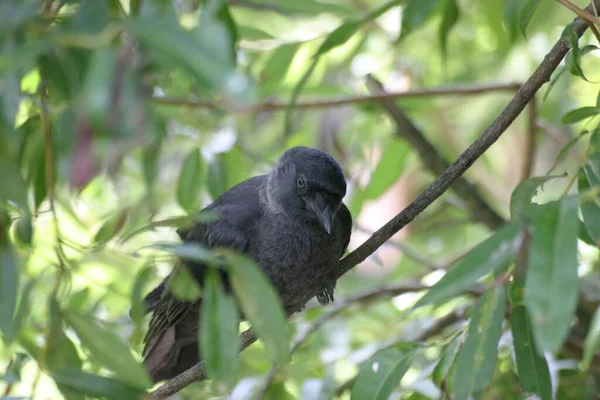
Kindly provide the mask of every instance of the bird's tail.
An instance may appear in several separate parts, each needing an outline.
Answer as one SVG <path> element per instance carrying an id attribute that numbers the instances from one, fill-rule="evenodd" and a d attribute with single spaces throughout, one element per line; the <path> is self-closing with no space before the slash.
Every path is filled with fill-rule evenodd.
<path id="1" fill-rule="evenodd" d="M 164 287 L 158 287 L 145 298 L 146 312 L 154 312 L 146 339 L 143 353 L 145 367 L 154 383 L 172 378 L 183 372 L 200 361 L 198 340 L 199 302 L 191 303 L 175 301 L 164 309 L 165 303 L 157 302 L 155 298 L 161 296 Z"/>

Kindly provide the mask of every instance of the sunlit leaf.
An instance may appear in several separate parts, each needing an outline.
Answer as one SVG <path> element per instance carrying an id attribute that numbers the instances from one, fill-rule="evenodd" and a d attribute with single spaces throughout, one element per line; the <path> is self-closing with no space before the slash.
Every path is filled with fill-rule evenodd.
<path id="1" fill-rule="evenodd" d="M 217 264 L 221 262 L 211 250 L 198 243 L 185 243 L 181 244 L 165 243 L 156 243 L 148 247 L 154 248 L 168 252 L 186 260 L 200 262 L 205 262 L 209 264 Z"/>
<path id="2" fill-rule="evenodd" d="M 468 399 L 469 395 L 484 389 L 488 386 L 493 375 L 498 351 L 497 346 L 502 332 L 505 310 L 505 293 L 502 285 L 489 290 L 486 294 L 479 299 L 472 314 L 465 342 L 458 355 L 453 379 L 454 383 L 455 400 Z"/>
<path id="3" fill-rule="evenodd" d="M 352 388 L 351 400 L 361 400 L 365 399 L 382 400 L 387 400 L 411 365 L 411 355 L 394 348 L 390 348 L 379 352 L 374 355 L 362 365 Z"/>
<path id="4" fill-rule="evenodd" d="M 445 60 L 447 56 L 447 49 L 448 37 L 451 30 L 457 22 L 459 18 L 460 11 L 456 0 L 443 0 L 441 9 L 442 19 L 440 23 L 439 34 L 439 39 L 442 56 Z"/>
<path id="5" fill-rule="evenodd" d="M 426 22 L 436 9 L 439 0 L 409 0 L 404 8 L 402 12 L 401 37 L 403 37 L 418 28 Z"/>
<path id="6" fill-rule="evenodd" d="M 275 363 L 281 365 L 289 360 L 289 337 L 290 333 L 285 318 L 285 314 L 278 295 L 274 288 L 263 273 L 254 262 L 239 254 L 231 252 L 224 252 L 230 264 L 230 278 L 232 286 L 237 296 L 243 315 L 248 318 L 257 335 L 264 343 L 270 358 Z"/>
<path id="7" fill-rule="evenodd" d="M 382 195 L 398 180 L 405 168 L 407 160 L 411 154 L 412 148 L 402 141 L 395 138 L 391 138 L 385 142 L 383 153 L 375 170 L 372 174 L 368 185 L 364 190 L 365 199 L 374 199 L 378 198 Z"/>
<path id="8" fill-rule="evenodd" d="M 226 294 L 215 270 L 210 269 L 206 278 L 202 299 L 202 313 L 199 334 L 200 351 L 205 361 L 208 374 L 214 380 L 231 388 L 236 380 L 238 363 L 238 329 L 239 317 L 236 304 L 232 296 Z"/>
<path id="9" fill-rule="evenodd" d="M 332 32 L 328 35 L 327 39 L 323 42 L 317 51 L 315 57 L 320 56 L 328 52 L 333 49 L 346 43 L 360 28 L 365 21 L 360 20 L 355 21 L 350 21 L 343 24 L 338 27 Z"/>
<path id="10" fill-rule="evenodd" d="M 552 400 L 552 385 L 547 362 L 544 356 L 537 350 L 533 335 L 533 327 L 525 306 L 523 303 L 523 285 L 519 282 L 514 282 L 510 288 L 510 296 L 512 308 L 510 319 L 513 342 L 516 360 L 516 366 L 519 379 L 524 389 L 528 392 L 537 394 L 541 400 Z"/>
<path id="11" fill-rule="evenodd" d="M 201 172 L 200 153 L 198 149 L 194 149 L 189 153 L 184 162 L 180 173 L 177 188 L 177 200 L 181 207 L 189 213 L 197 212 L 200 208 L 201 180 L 202 177 Z"/>
<path id="12" fill-rule="evenodd" d="M 184 229 L 190 228 L 192 226 L 196 223 L 203 222 L 208 222 L 216 220 L 218 216 L 216 213 L 208 211 L 203 212 L 192 215 L 186 215 L 167 218 L 159 220 L 153 221 L 126 234 L 120 241 L 122 243 L 141 233 L 161 227 L 172 227 Z"/>
<path id="13" fill-rule="evenodd" d="M 103 244 L 113 238 L 116 234 L 120 232 L 124 225 L 129 214 L 129 210 L 126 208 L 109 217 L 98 230 L 94 238 L 95 243 Z"/>
<path id="14" fill-rule="evenodd" d="M 221 157 L 216 157 L 210 164 L 208 168 L 207 175 L 207 184 L 208 190 L 212 198 L 216 199 L 228 189 L 227 175 L 225 169 L 225 164 Z"/>
<path id="15" fill-rule="evenodd" d="M 130 315 L 135 328 L 131 338 L 132 344 L 137 345 L 140 343 L 143 338 L 142 329 L 142 321 L 145 314 L 145 306 L 144 304 L 145 290 L 154 274 L 152 268 L 147 266 L 140 269 L 137 273 L 132 286 L 130 297 L 131 304 Z"/>
<path id="16" fill-rule="evenodd" d="M 566 176 L 565 174 L 561 176 L 542 176 L 530 178 L 522 182 L 516 187 L 511 196 L 510 211 L 513 219 L 524 212 L 530 207 L 532 198 L 534 197 L 539 187 L 550 180 Z"/>
<path id="17" fill-rule="evenodd" d="M 539 206 L 534 206 L 528 214 L 531 225 L 532 235 L 530 247 L 525 290 L 525 302 L 534 327 L 534 336 L 539 351 L 556 351 L 562 344 L 568 333 L 577 302 L 579 289 L 578 284 L 577 238 L 579 227 L 577 197 L 568 197 Z"/>
<path id="18" fill-rule="evenodd" d="M 270 88 L 276 88 L 277 86 L 285 76 L 290 67 L 293 60 L 300 46 L 299 42 L 298 43 L 285 44 L 276 48 L 260 73 L 261 82 L 262 81 Z"/>
<path id="19" fill-rule="evenodd" d="M 564 115 L 561 121 L 566 124 L 570 124 L 575 123 L 588 118 L 593 117 L 600 114 L 600 107 L 582 107 L 571 111 Z"/>
<path id="20" fill-rule="evenodd" d="M 454 266 L 415 304 L 415 308 L 449 299 L 460 294 L 476 283 L 479 279 L 493 271 L 497 271 L 506 265 L 515 256 L 522 243 L 519 221 L 512 221 L 504 226 L 472 250 Z"/>
<path id="21" fill-rule="evenodd" d="M 184 264 L 178 264 L 178 265 L 171 274 L 167 284 L 170 291 L 181 301 L 196 301 L 201 296 L 202 292 L 200 286 L 188 269 Z"/>
<path id="22" fill-rule="evenodd" d="M 526 38 L 526 30 L 533 16 L 541 1 L 542 0 L 524 0 L 519 15 L 519 28 L 522 35 Z"/>
<path id="23" fill-rule="evenodd" d="M 145 389 L 151 386 L 151 382 L 147 373 L 141 364 L 136 361 L 130 352 L 128 346 L 124 344 L 117 335 L 88 315 L 68 310 L 64 310 L 64 315 L 65 319 L 68 323 L 76 332 L 82 343 L 90 352 L 95 362 L 114 372 L 116 379 L 129 385 L 134 388 Z"/>

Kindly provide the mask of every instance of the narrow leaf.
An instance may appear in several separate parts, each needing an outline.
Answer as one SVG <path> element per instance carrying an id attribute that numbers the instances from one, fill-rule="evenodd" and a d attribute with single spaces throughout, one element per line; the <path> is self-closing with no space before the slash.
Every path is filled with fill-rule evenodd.
<path id="1" fill-rule="evenodd" d="M 225 164 L 221 157 L 216 157 L 210 164 L 207 173 L 207 182 L 208 190 L 212 198 L 215 199 L 217 198 L 226 191 L 228 187 L 227 176 L 225 169 Z"/>
<path id="2" fill-rule="evenodd" d="M 412 149 L 403 141 L 391 137 L 385 144 L 383 153 L 375 170 L 371 176 L 369 183 L 364 191 L 365 199 L 374 199 L 378 198 L 382 195 L 396 182 L 403 172 Z"/>
<path id="3" fill-rule="evenodd" d="M 444 60 L 447 58 L 447 45 L 449 33 L 459 19 L 459 14 L 460 12 L 456 0 L 443 0 L 442 10 L 441 11 L 442 15 L 442 19 L 440 23 L 439 33 L 439 37 L 440 45 L 442 56 Z"/>
<path id="4" fill-rule="evenodd" d="M 534 335 L 539 351 L 557 351 L 567 336 L 578 298 L 578 281 L 577 238 L 579 226 L 577 197 L 569 197 L 532 208 L 529 217 L 532 231 L 525 290 L 525 301 L 534 327 Z"/>
<path id="5" fill-rule="evenodd" d="M 570 124 L 578 122 L 584 119 L 592 117 L 600 114 L 600 107 L 582 107 L 569 112 L 563 116 L 562 121 L 565 124 Z"/>
<path id="6" fill-rule="evenodd" d="M 333 49 L 346 43 L 360 28 L 365 21 L 359 20 L 357 21 L 350 21 L 343 24 L 338 27 L 328 35 L 326 39 L 321 45 L 317 51 L 314 57 L 318 57 L 328 52 Z"/>
<path id="7" fill-rule="evenodd" d="M 289 361 L 289 330 L 285 318 L 285 314 L 278 295 L 273 286 L 255 263 L 240 254 L 223 251 L 229 262 L 230 267 L 230 278 L 232 286 L 238 298 L 244 316 L 248 318 L 258 335 L 264 343 L 271 360 L 279 365 Z"/>
<path id="8" fill-rule="evenodd" d="M 200 351 L 205 362 L 208 374 L 211 378 L 231 389 L 236 379 L 238 365 L 238 353 L 239 349 L 238 332 L 239 317 L 234 299 L 225 293 L 215 269 L 210 269 L 206 278 L 202 300 L 202 308 L 200 336 Z"/>
<path id="9" fill-rule="evenodd" d="M 440 388 L 444 382 L 448 377 L 454 364 L 460 348 L 464 339 L 463 334 L 458 334 L 444 349 L 438 362 L 432 373 L 432 381 Z"/>
<path id="10" fill-rule="evenodd" d="M 585 340 L 584 351 L 583 364 L 586 369 L 590 366 L 592 360 L 596 354 L 597 349 L 600 347 L 600 306 L 595 312 L 590 325 L 590 329 Z"/>
<path id="11" fill-rule="evenodd" d="M 498 342 L 502 333 L 502 327 L 505 311 L 505 293 L 503 287 L 499 286 L 490 290 L 478 301 L 472 314 L 465 342 L 458 355 L 456 367 L 453 378 L 455 394 L 454 400 L 468 399 L 469 395 L 486 388 L 491 381 L 496 363 Z"/>
<path id="12" fill-rule="evenodd" d="M 588 199 L 584 199 L 581 203 L 581 211 L 585 228 L 592 240 L 592 243 L 596 244 L 600 243 L 600 206 L 598 200 Z M 600 177 L 595 176 L 594 170 L 587 164 L 584 168 L 580 169 L 578 176 L 578 189 L 579 193 L 583 193 L 592 187 L 600 185 Z M 600 199 L 600 195 L 596 195 L 594 199 Z"/>
<path id="13" fill-rule="evenodd" d="M 418 28 L 426 22 L 435 10 L 438 4 L 438 0 L 409 0 L 404 8 L 402 12 L 402 18 L 400 38 L 403 38 L 411 32 Z"/>
<path id="14" fill-rule="evenodd" d="M 557 156 L 555 161 L 552 166 L 545 175 L 550 175 L 556 168 L 559 164 L 561 162 L 565 159 L 569 152 L 578 142 L 581 138 L 590 132 L 586 130 L 580 134 L 570 139 L 562 148 Z"/>
<path id="15" fill-rule="evenodd" d="M 135 386 L 129 386 L 114 379 L 92 374 L 77 370 L 69 370 L 67 371 L 55 372 L 50 375 L 55 380 L 57 384 L 68 388 L 80 393 L 99 398 L 105 398 L 110 400 L 127 399 L 143 399 L 145 392 Z"/>
<path id="16" fill-rule="evenodd" d="M 476 247 L 445 274 L 443 278 L 434 285 L 415 305 L 413 309 L 429 304 L 440 302 L 456 296 L 462 293 L 484 276 L 503 267 L 513 258 L 520 247 L 522 240 L 518 221 L 512 221 L 504 226 Z"/>
<path id="17" fill-rule="evenodd" d="M 379 352 L 374 355 L 362 365 L 352 389 L 351 400 L 361 400 L 365 399 L 382 400 L 387 400 L 411 365 L 411 357 L 404 352 L 394 348 L 390 348 Z"/>
<path id="18" fill-rule="evenodd" d="M 280 46 L 276 48 L 262 70 L 260 74 L 261 81 L 263 82 L 263 86 L 266 85 L 270 88 L 276 88 L 277 86 L 285 76 L 300 46 L 300 43 L 293 43 Z"/>
<path id="19" fill-rule="evenodd" d="M 179 300 L 192 302 L 198 300 L 202 293 L 201 289 L 198 283 L 190 272 L 185 264 L 179 263 L 171 274 L 167 284 L 169 289 Z"/>
<path id="20" fill-rule="evenodd" d="M 525 0 L 519 13 L 519 28 L 522 35 L 526 38 L 526 30 L 533 16 L 541 1 L 542 0 Z"/>
<path id="21" fill-rule="evenodd" d="M 541 400 L 552 400 L 552 385 L 547 362 L 544 356 L 537 350 L 533 335 L 533 328 L 529 316 L 523 303 L 523 288 L 521 283 L 515 282 L 510 287 L 512 310 L 510 318 L 516 362 L 517 372 L 521 383 L 524 389 L 528 392 L 537 394 Z"/>
<path id="22" fill-rule="evenodd" d="M 200 153 L 198 149 L 194 149 L 189 153 L 184 162 L 179 177 L 177 188 L 177 200 L 181 207 L 189 213 L 198 211 L 200 207 L 201 170 L 200 157 Z"/>
<path id="23" fill-rule="evenodd" d="M 14 329 L 13 322 L 13 317 L 15 314 L 17 302 L 17 293 L 19 278 L 17 262 L 16 256 L 13 250 L 8 244 L 4 244 L 0 249 L 0 331 L 3 333 L 5 342 L 13 336 Z"/>
<path id="24" fill-rule="evenodd" d="M 114 372 L 117 379 L 135 388 L 145 389 L 151 386 L 152 384 L 147 373 L 140 363 L 135 360 L 130 352 L 129 347 L 122 342 L 119 337 L 88 315 L 66 310 L 64 316 L 69 325 L 75 330 L 82 343 L 90 352 L 95 362 Z"/>
<path id="25" fill-rule="evenodd" d="M 534 197 L 537 191 L 538 187 L 551 180 L 557 178 L 565 177 L 567 175 L 563 175 L 559 176 L 543 176 L 530 178 L 522 182 L 516 187 L 511 196 L 510 211 L 513 219 L 524 212 L 530 207 L 532 198 Z"/>

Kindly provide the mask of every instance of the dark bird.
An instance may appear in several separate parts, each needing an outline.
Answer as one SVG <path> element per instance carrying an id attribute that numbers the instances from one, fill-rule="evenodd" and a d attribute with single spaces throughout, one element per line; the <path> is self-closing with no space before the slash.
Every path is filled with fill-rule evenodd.
<path id="1" fill-rule="evenodd" d="M 342 202 L 346 192 L 346 182 L 341 168 L 332 156 L 320 150 L 306 147 L 295 147 L 286 151 L 269 174 L 253 177 L 231 188 L 204 209 L 219 213 L 219 219 L 206 223 L 198 223 L 187 230 L 177 230 L 183 242 L 197 242 L 210 248 L 226 247 L 247 255 L 256 262 L 277 290 L 286 313 L 290 315 L 303 309 L 306 303 L 315 296 L 322 305 L 332 301 L 338 273 L 339 262 L 349 243 L 352 225 L 351 213 Z M 197 363 L 199 359 L 197 339 L 201 298 L 195 302 L 179 301 L 167 288 L 168 276 L 162 283 L 145 297 L 146 311 L 153 313 L 145 340 L 144 363 L 154 382 L 172 378 Z M 185 265 L 202 287 L 205 267 L 202 263 L 185 261 Z M 230 290 L 226 275 L 222 272 L 226 290 Z"/>

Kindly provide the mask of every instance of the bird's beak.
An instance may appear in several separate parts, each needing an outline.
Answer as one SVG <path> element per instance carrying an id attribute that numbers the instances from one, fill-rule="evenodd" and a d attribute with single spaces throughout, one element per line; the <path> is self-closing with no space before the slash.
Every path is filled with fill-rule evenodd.
<path id="1" fill-rule="evenodd" d="M 322 210 L 320 210 L 315 207 L 314 206 L 313 211 L 316 215 L 319 221 L 325 229 L 329 235 L 330 233 L 331 235 L 331 231 L 333 220 L 333 213 L 328 203 L 325 208 Z"/>

